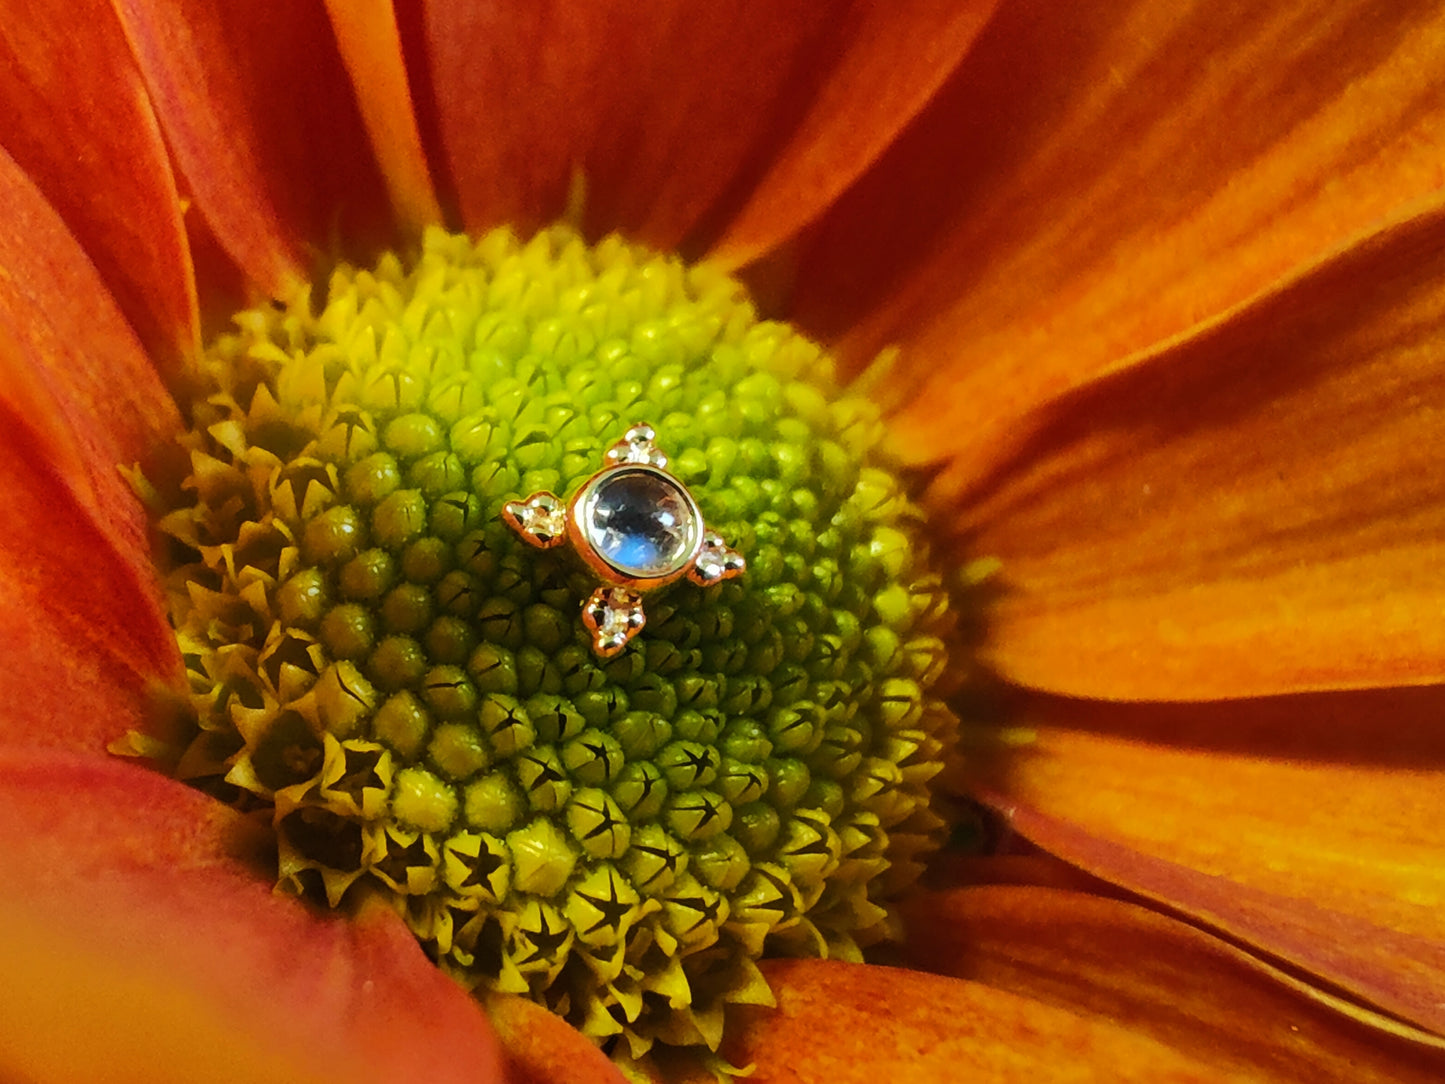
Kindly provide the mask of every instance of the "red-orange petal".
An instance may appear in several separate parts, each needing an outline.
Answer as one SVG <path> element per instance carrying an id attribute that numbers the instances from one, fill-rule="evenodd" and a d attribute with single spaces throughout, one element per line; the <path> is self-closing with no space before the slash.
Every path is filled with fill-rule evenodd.
<path id="1" fill-rule="evenodd" d="M 801 119 L 772 147 L 762 177 L 725 228 L 711 255 L 730 267 L 744 264 L 782 243 L 816 218 L 885 151 L 897 134 L 918 113 L 956 67 L 997 5 L 997 0 L 909 0 L 882 5 L 854 4 L 839 16 L 831 56 L 818 75 L 816 91 L 807 102 Z"/>
<path id="2" fill-rule="evenodd" d="M 0 142 L 80 238 L 119 306 L 146 345 L 172 365 L 195 350 L 198 333 L 195 287 L 176 189 L 167 153 L 132 55 L 108 0 L 83 0 L 63 5 L 35 5 L 5 0 L 0 7 Z"/>
<path id="3" fill-rule="evenodd" d="M 179 418 L 169 394 L 97 270 L 41 192 L 13 159 L 0 149 L 0 334 L 13 345 L 0 356 L 0 402 L 30 419 L 36 428 L 56 435 L 67 429 L 85 466 L 76 484 L 98 495 L 123 487 L 114 466 L 143 457 L 161 435 L 173 432 Z"/>
<path id="4" fill-rule="evenodd" d="M 778 1000 L 777 1009 L 746 1009 L 730 1020 L 722 1052 L 734 1065 L 754 1064 L 756 1084 L 876 1084 L 880 1081 L 905 1080 L 913 1084 L 954 1084 L 961 1080 L 1030 1084 L 1096 1079 L 1148 1082 L 1218 1081 L 1212 1069 L 1121 1023 L 1087 1016 L 981 984 L 891 967 L 816 960 L 772 960 L 762 965 Z"/>
<path id="5" fill-rule="evenodd" d="M 0 726 L 0 744 L 60 745 L 100 751 L 129 727 L 141 725 L 146 687 L 178 670 L 178 660 L 152 570 L 146 520 L 117 467 L 137 461 L 178 424 L 175 408 L 96 271 L 28 178 L 0 151 L 0 322 L 0 507 L 0 658 L 0 697 L 8 711 Z"/>
<path id="6" fill-rule="evenodd" d="M 914 966 L 981 982 L 1087 1016 L 1121 1022 L 1213 1067 L 1220 1079 L 1277 1082 L 1351 1081 L 1355 1084 L 1427 1084 L 1445 1075 L 1445 1049 L 1422 1036 L 1308 990 L 1257 959 L 1194 928 L 1134 904 L 1058 889 L 993 886 L 914 895 L 903 904 L 909 932 L 905 955 Z"/>
<path id="7" fill-rule="evenodd" d="M 798 303 L 804 320 L 863 362 L 885 344 L 904 345 L 902 369 L 917 390 L 897 419 L 899 444 L 917 461 L 955 458 L 968 478 L 991 462 L 1038 403 L 1131 361 L 1133 355 L 1232 308 L 1281 278 L 1438 193 L 1445 181 L 1439 150 L 1445 103 L 1436 74 L 1445 62 L 1445 10 L 1427 0 L 1391 4 L 1286 2 L 1261 9 L 1155 0 L 1098 0 L 1061 6 L 1039 1 L 1003 5 L 932 108 L 826 220 L 817 246 L 801 258 Z"/>
<path id="8" fill-rule="evenodd" d="M 112 0 L 143 72 L 163 130 L 187 187 L 217 239 L 259 289 L 280 297 L 306 277 L 320 254 L 332 252 L 339 238 L 345 255 L 364 254 L 391 236 L 385 191 L 325 11 L 319 0 Z"/>
<path id="9" fill-rule="evenodd" d="M 490 995 L 484 1001 L 487 1015 L 506 1054 L 510 1084 L 624 1084 L 624 1078 L 618 1069 L 598 1047 L 559 1017 L 533 1001 L 513 995 Z"/>
<path id="10" fill-rule="evenodd" d="M 441 223 L 441 213 L 422 146 L 393 0 L 325 0 L 327 13 L 391 200 L 400 223 L 410 233 L 419 234 L 424 226 Z"/>
<path id="11" fill-rule="evenodd" d="M 435 117 L 437 141 L 466 226 L 474 231 L 505 222 L 529 230 L 564 213 L 574 174 L 586 181 L 586 225 L 595 232 L 618 230 L 661 248 L 677 247 L 706 216 L 739 204 L 793 135 L 794 170 L 814 173 L 854 151 L 866 162 L 928 94 L 967 40 L 966 28 L 944 22 L 932 45 L 905 73 L 894 72 L 897 96 L 863 109 L 856 100 L 882 74 L 863 34 L 878 29 L 864 11 L 792 0 L 782 4 L 732 0 L 700 6 L 674 1 L 639 6 L 622 0 L 582 5 L 554 2 L 482 5 L 429 2 L 419 32 L 430 92 L 422 107 Z M 938 5 L 919 0 L 891 13 L 888 40 L 911 33 L 916 47 Z M 814 131 L 853 102 L 852 133 L 831 132 L 829 161 L 804 162 Z M 797 226 L 772 202 L 757 230 L 789 232 Z M 809 107 L 837 68 L 847 76 L 834 96 Z M 794 206 L 793 212 L 810 218 L 816 208 Z"/>
<path id="12" fill-rule="evenodd" d="M 477 1005 L 430 963 L 394 913 L 377 907 L 350 921 L 273 894 L 266 877 L 251 864 L 255 826 L 197 792 L 128 764 L 65 757 L 17 758 L 0 751 L 0 848 L 11 885 L 0 901 L 0 948 L 8 973 L 0 997 L 0 1077 L 41 1082 L 333 1081 L 481 1084 L 502 1078 L 500 1052 Z"/>
<path id="13" fill-rule="evenodd" d="M 136 524 L 117 524 L 75 497 L 67 479 L 57 471 L 23 420 L 0 406 L 0 508 L 0 660 L 0 704 L 0 748 L 19 746 L 64 747 L 102 756 L 107 745 L 132 729 L 150 732 L 150 691 L 157 685 L 180 674 L 180 659 Z M 127 525 L 136 531 L 129 539 L 118 532 Z"/>
<path id="14" fill-rule="evenodd" d="M 557 0 L 524 4 L 464 5 L 440 1 L 426 3 L 422 31 L 440 145 L 466 227 L 475 232 L 504 222 L 530 231 L 563 213 L 574 171 L 583 171 L 587 183 L 588 219 L 670 248 L 725 185 L 759 126 L 758 110 L 773 97 L 801 38 L 816 30 L 821 13 L 789 20 L 784 14 L 748 13 L 746 0 L 732 0 L 700 7 L 671 0 L 642 7 L 624 1 L 581 5 Z M 714 126 L 726 116 L 726 132 L 714 133 Z"/>
<path id="15" fill-rule="evenodd" d="M 1323 695 L 1275 704 L 1221 704 L 1197 707 L 1088 705 L 1038 698 L 1011 714 L 1021 733 L 1032 739 L 981 770 L 975 790 L 1027 838 L 1098 877 L 1163 902 L 1392 1013 L 1445 1034 L 1439 991 L 1445 988 L 1445 870 L 1441 869 L 1438 826 L 1445 817 L 1445 744 L 1438 727 L 1445 691 L 1434 689 L 1349 696 L 1333 707 Z M 1321 734 L 1319 759 L 1304 754 L 1313 732 Z M 1150 735 L 1123 737 L 1109 732 L 1116 712 L 1123 732 Z"/>
<path id="16" fill-rule="evenodd" d="M 1445 580 L 1437 574 L 1445 535 L 1445 477 L 1438 455 L 1445 393 L 1445 209 L 1395 227 L 1207 331 L 1055 403 L 1022 438 L 1022 448 L 948 511 L 973 554 L 997 557 L 1002 566 L 987 613 L 986 659 L 1014 682 L 1069 694 L 1120 699 L 1203 699 L 1445 681 Z"/>

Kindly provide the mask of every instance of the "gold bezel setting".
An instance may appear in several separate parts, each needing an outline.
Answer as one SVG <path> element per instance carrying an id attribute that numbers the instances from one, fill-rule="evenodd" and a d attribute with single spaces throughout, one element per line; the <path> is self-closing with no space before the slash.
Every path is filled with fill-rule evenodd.
<path id="1" fill-rule="evenodd" d="M 641 595 L 686 577 L 702 587 L 741 575 L 746 570 L 746 560 L 705 524 L 702 511 L 686 486 L 666 469 L 669 460 L 656 443 L 652 426 L 638 422 L 604 454 L 604 467 L 585 481 L 568 502 L 545 490 L 520 501 L 508 501 L 502 509 L 503 520 L 530 545 L 547 550 L 569 542 L 579 558 L 603 583 L 583 604 L 582 621 L 592 635 L 594 651 L 606 658 L 620 653 L 646 624 Z M 685 540 L 676 553 L 658 567 L 619 560 L 614 543 L 610 556 L 595 515 L 610 486 L 638 476 L 662 495 L 651 508 L 651 512 L 675 520 L 665 527 L 681 529 Z M 650 508 L 644 503 L 640 510 L 646 515 Z M 663 512 L 664 499 L 670 507 Z"/>

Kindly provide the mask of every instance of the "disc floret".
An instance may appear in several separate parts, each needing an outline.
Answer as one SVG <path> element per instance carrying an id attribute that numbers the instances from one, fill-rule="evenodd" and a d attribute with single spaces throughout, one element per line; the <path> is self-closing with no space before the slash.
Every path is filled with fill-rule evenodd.
<path id="1" fill-rule="evenodd" d="M 372 271 L 340 267 L 324 293 L 246 312 L 205 357 L 211 393 L 194 405 L 187 473 L 160 522 L 180 555 L 170 579 L 173 615 L 200 727 L 177 772 L 272 808 L 282 886 L 342 905 L 360 892 L 386 895 L 439 963 L 468 983 L 536 998 L 601 1042 L 620 1035 L 636 1057 L 656 1041 L 717 1047 L 727 1004 L 771 1001 L 754 960 L 769 953 L 858 957 L 861 948 L 895 931 L 887 901 L 914 879 L 941 831 L 927 791 L 956 722 L 938 696 L 946 664 L 947 600 L 927 561 L 921 516 L 881 457 L 876 409 L 837 390 L 826 355 L 786 326 L 757 320 L 739 285 L 708 266 L 689 267 L 612 238 L 591 247 L 560 226 L 523 243 L 501 230 L 475 241 L 433 230 L 410 266 L 388 255 Z M 503 520 L 503 507 L 532 493 L 573 493 L 629 425 L 645 417 L 666 443 L 672 471 L 746 562 L 746 575 L 700 589 L 683 583 L 648 596 L 646 628 L 613 659 L 597 656 L 580 612 L 598 582 L 569 552 L 526 545 Z"/>

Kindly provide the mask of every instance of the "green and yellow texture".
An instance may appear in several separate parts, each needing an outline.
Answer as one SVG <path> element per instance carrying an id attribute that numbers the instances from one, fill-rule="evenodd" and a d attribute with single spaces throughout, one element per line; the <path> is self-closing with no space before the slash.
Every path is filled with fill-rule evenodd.
<path id="1" fill-rule="evenodd" d="M 915 881 L 945 826 L 928 799 L 957 722 L 933 688 L 948 671 L 949 598 L 929 564 L 924 519 L 877 457 L 882 424 L 871 402 L 839 394 L 826 356 L 784 325 L 758 321 L 738 282 L 608 238 L 594 248 L 560 226 L 524 242 L 501 229 L 478 240 L 430 231 L 412 267 L 389 255 L 374 271 L 336 270 L 321 301 L 305 290 L 286 307 L 251 310 L 205 356 L 203 394 L 182 443 L 187 471 L 162 492 L 139 480 L 177 551 L 169 596 L 200 733 L 171 759 L 178 776 L 215 790 L 226 783 L 269 805 L 278 842 L 280 885 L 337 907 L 367 892 L 387 897 L 434 958 L 469 985 L 535 998 L 600 1042 L 625 1037 L 619 1056 L 641 1058 L 655 1042 L 717 1050 L 728 1004 L 773 1004 L 756 959 L 783 954 L 861 960 L 861 948 L 899 932 L 886 904 Z M 536 490 L 575 492 L 632 418 L 655 419 L 677 476 L 750 562 L 747 577 L 705 591 L 683 586 L 649 596 L 649 627 L 619 658 L 598 658 L 579 617 L 596 579 L 565 551 L 539 552 L 502 523 L 501 504 Z"/>
<path id="2" fill-rule="evenodd" d="M 333 273 L 401 282 L 436 226 L 480 244 L 499 226 L 519 239 L 567 219 L 592 250 L 635 244 L 746 282 L 761 321 L 786 320 L 836 361 L 835 384 L 868 401 L 881 423 L 858 472 L 897 460 L 924 485 L 885 554 L 902 578 L 999 562 L 942 675 L 900 703 L 922 707 L 985 670 L 997 695 L 968 706 L 963 769 L 931 786 L 994 811 L 1003 854 L 934 858 L 916 891 L 819 894 L 856 901 L 853 942 L 876 920 L 907 935 L 856 960 L 782 956 L 756 965 L 777 1004 L 729 1008 L 719 1057 L 765 1081 L 1172 1079 L 1435 1081 L 1444 1076 L 1445 864 L 1441 860 L 1445 482 L 1436 466 L 1445 396 L 1444 20 L 1437 5 L 1288 2 L 1260 10 L 1167 2 L 657 3 L 392 3 L 387 0 L 0 0 L 0 812 L 0 847 L 13 888 L 0 899 L 0 1077 L 34 1080 L 616 1080 L 616 1067 L 569 1020 L 502 988 L 501 949 L 473 991 L 442 972 L 416 938 L 475 980 L 463 934 L 479 884 L 444 932 L 422 921 L 467 849 L 508 832 L 468 820 L 472 789 L 503 765 L 519 793 L 523 752 L 459 729 L 426 672 L 455 666 L 453 692 L 514 700 L 572 788 L 548 817 L 564 850 L 634 883 L 644 875 L 586 851 L 567 817 L 581 790 L 624 806 L 626 791 L 535 698 L 570 701 L 587 730 L 639 740 L 547 677 L 576 631 L 562 564 L 554 596 L 500 566 L 487 582 L 523 619 L 448 639 L 383 603 L 393 589 L 465 572 L 464 552 L 372 540 L 402 523 L 361 491 L 393 474 L 270 443 L 256 399 L 226 393 L 273 364 L 277 403 L 323 341 Z M 827 492 L 826 441 L 849 447 L 830 380 L 811 356 L 774 373 L 783 406 L 765 432 L 740 427 L 725 478 L 687 477 L 752 562 L 767 546 L 763 481 L 793 477 L 770 449 L 800 446 L 780 421 L 807 420 L 807 492 Z M 740 590 L 761 590 L 777 621 L 820 620 L 822 527 L 728 586 L 669 589 L 638 658 L 673 624 L 682 671 L 727 672 L 726 644 L 751 635 Z M 278 458 L 271 524 L 184 546 L 202 475 L 177 439 L 215 460 L 213 480 L 254 496 Z M 223 592 L 226 545 L 257 561 L 231 606 L 288 616 L 284 648 L 259 621 L 228 649 L 187 625 Z M 668 701 L 661 659 L 634 675 L 585 659 L 639 711 L 673 727 L 648 764 L 709 731 Z M 118 465 L 170 503 L 168 572 L 192 564 L 200 600 L 174 633 L 147 510 Z M 855 662 L 876 666 L 889 614 L 877 587 L 846 581 L 824 608 L 859 619 Z M 499 444 L 518 475 L 555 469 L 560 490 L 620 434 L 600 424 L 556 467 L 524 462 L 551 445 Z M 426 493 L 428 453 L 385 448 L 385 422 L 370 431 L 404 492 Z M 732 861 L 680 837 L 699 887 L 736 896 Z M 355 863 L 297 843 L 306 815 L 362 838 Z M 176 768 L 208 792 L 106 750 L 128 734 L 131 748 L 187 747 Z M 461 486 L 426 498 L 427 539 L 471 522 Z M 812 767 L 797 809 L 872 813 L 851 775 L 840 807 Z M 481 687 L 469 664 L 487 646 L 513 657 L 518 691 Z M 575 961 L 616 957 L 579 941 L 571 899 L 552 901 L 574 938 L 556 984 L 526 990 L 546 1003 Z M 353 509 L 368 545 L 344 561 L 323 527 L 335 507 Z M 770 718 L 722 709 L 717 777 L 669 783 L 721 794 L 727 730 Z M 196 697 L 211 728 L 200 742 L 153 709 Z M 354 611 L 387 570 L 352 560 L 385 550 L 397 578 L 369 622 Z M 323 723 L 321 703 L 350 666 L 358 695 Z M 788 867 L 783 814 L 758 866 Z M 632 1068 L 666 1079 L 688 1072 L 653 1052 Z M 654 417 L 679 465 L 701 448 L 670 432 Z M 412 686 L 410 655 L 395 637 L 433 653 Z M 744 801 L 723 834 L 745 845 Z M 894 363 L 854 383 L 875 357 L 896 347 Z M 318 595 L 285 584 L 319 569 Z"/>

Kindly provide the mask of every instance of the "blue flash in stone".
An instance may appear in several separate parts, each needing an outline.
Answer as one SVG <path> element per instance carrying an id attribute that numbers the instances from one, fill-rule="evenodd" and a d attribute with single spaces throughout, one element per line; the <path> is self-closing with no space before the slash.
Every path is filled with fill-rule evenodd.
<path id="1" fill-rule="evenodd" d="M 653 427 L 639 423 L 605 453 L 605 467 L 586 481 L 567 503 L 546 490 L 504 505 L 501 516 L 530 545 L 548 549 L 570 541 L 582 561 L 604 582 L 583 605 L 583 622 L 593 637 L 594 650 L 605 658 L 619 653 L 645 624 L 641 593 L 670 584 L 685 576 L 702 587 L 741 575 L 747 567 L 743 556 L 728 547 L 717 533 L 706 528 L 701 511 L 688 489 L 666 469 L 668 457 L 656 446 Z"/>
<path id="2" fill-rule="evenodd" d="M 682 486 L 663 472 L 650 468 L 610 468 L 593 486 L 583 507 L 583 528 L 591 545 L 613 568 L 633 577 L 666 576 L 683 569 L 692 558 L 701 525 Z"/>

